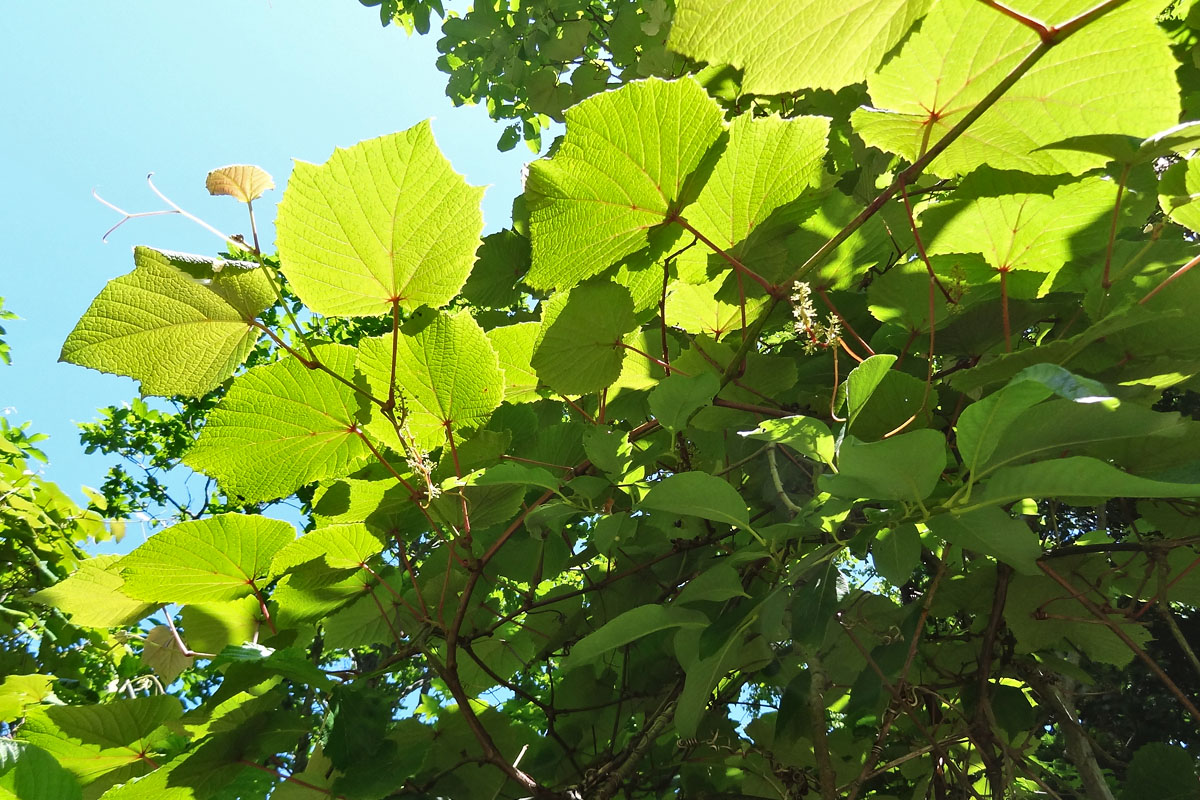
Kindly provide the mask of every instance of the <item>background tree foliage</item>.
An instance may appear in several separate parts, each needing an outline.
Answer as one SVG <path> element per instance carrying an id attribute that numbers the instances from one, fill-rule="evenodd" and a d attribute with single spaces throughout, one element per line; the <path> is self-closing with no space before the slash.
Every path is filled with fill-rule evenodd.
<path id="1" fill-rule="evenodd" d="M 481 237 L 480 194 L 446 163 L 425 123 L 296 167 L 278 208 L 276 255 L 236 238 L 217 259 L 137 248 L 134 271 L 108 284 L 63 346 L 66 361 L 132 377 L 169 403 L 107 410 L 84 441 L 138 466 L 111 473 L 92 514 L 168 508 L 177 521 L 126 556 L 87 559 L 64 581 L 78 550 L 14 587 L 5 602 L 26 620 L 0 695 L 10 738 L 0 740 L 0 790 L 23 800 L 48 798 L 723 797 L 800 798 L 1196 797 L 1199 569 L 1196 297 L 1200 123 L 1192 123 L 1198 18 L 1189 4 L 1045 2 L 870 0 L 853 7 L 819 1 L 558 2 L 482 5 L 442 24 L 451 96 L 520 122 L 527 140 L 560 115 L 566 132 L 530 170 L 509 229 Z M 208 188 L 252 207 L 271 180 L 252 166 L 213 172 Z M 381 17 L 425 31 L 440 5 L 380 2 Z M 111 643 L 102 678 L 81 684 L 70 654 Z M 164 474 L 183 463 L 209 483 L 180 499 Z M 278 501 L 297 505 L 304 530 L 265 515 Z"/>

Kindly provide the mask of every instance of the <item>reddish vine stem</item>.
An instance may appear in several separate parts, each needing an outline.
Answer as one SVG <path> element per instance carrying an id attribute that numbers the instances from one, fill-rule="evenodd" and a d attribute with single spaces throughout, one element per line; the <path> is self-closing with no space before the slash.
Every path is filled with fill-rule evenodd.
<path id="1" fill-rule="evenodd" d="M 1151 657 L 1115 622 L 1094 603 L 1043 561 L 1039 560 L 1037 564 L 1042 571 L 1067 591 L 1097 619 L 1109 628 L 1133 653 L 1139 657 L 1164 685 L 1188 711 L 1196 721 L 1200 721 L 1200 711 L 1166 673 L 1158 663 Z"/>
<path id="2" fill-rule="evenodd" d="M 273 635 L 278 633 L 270 614 L 263 596 L 260 590 L 253 579 L 249 579 L 248 584 L 251 588 L 254 595 L 258 601 L 262 615 Z"/>
<path id="3" fill-rule="evenodd" d="M 1016 10 L 1009 7 L 998 0 L 979 0 L 985 5 L 998 11 L 1034 31 L 1045 42 L 1053 30 L 1045 24 Z"/>
<path id="4" fill-rule="evenodd" d="M 851 334 L 863 347 L 869 355 L 876 355 L 875 351 L 869 345 L 845 319 L 830 298 L 824 288 L 818 287 L 814 290 L 822 301 L 830 310 L 843 328 L 851 333 Z M 860 361 L 864 360 L 859 358 L 848 348 L 844 348 Z"/>
<path id="5" fill-rule="evenodd" d="M 1007 278 L 1008 270 L 1003 268 L 1000 272 L 1000 295 L 1002 318 L 1002 324 L 1005 350 L 1008 354 L 1012 352 L 1011 343 L 1011 332 L 1007 286 Z"/>
<path id="6" fill-rule="evenodd" d="M 669 376 L 672 372 L 683 377 L 691 377 L 691 375 L 671 366 L 669 363 L 659 359 L 633 346 L 623 342 L 617 342 L 620 346 L 635 353 L 647 359 L 652 363 L 664 368 Z"/>
<path id="7" fill-rule="evenodd" d="M 392 310 L 392 348 L 388 395 L 388 399 L 382 408 L 389 411 L 396 406 L 396 374 L 398 350 L 398 344 L 400 333 L 400 310 L 399 306 L 400 298 L 396 297 L 391 300 Z"/>
<path id="8" fill-rule="evenodd" d="M 595 419 L 585 411 L 577 404 L 564 395 L 560 394 L 558 396 L 590 424 L 596 425 Z"/>
<path id="9" fill-rule="evenodd" d="M 673 220 L 707 246 L 714 253 L 730 264 L 739 275 L 745 275 L 753 280 L 771 297 L 778 297 L 781 292 L 780 287 L 772 284 L 757 273 L 747 267 L 738 259 L 714 243 L 696 229 L 682 216 L 675 216 Z"/>
<path id="10" fill-rule="evenodd" d="M 462 479 L 462 471 L 455 441 L 452 425 L 449 420 L 444 423 L 455 470 L 455 474 L 458 479 Z M 468 502 L 465 493 L 460 492 L 460 502 L 462 518 L 463 532 L 464 536 L 469 536 L 471 531 L 470 523 Z"/>
<path id="11" fill-rule="evenodd" d="M 1163 587 L 1162 592 L 1164 594 L 1172 588 L 1190 572 L 1200 565 L 1200 558 L 1196 558 L 1174 578 Z M 1139 611 L 1133 615 L 1131 619 L 1135 621 L 1141 618 L 1160 598 L 1156 596 L 1147 601 Z"/>
<path id="12" fill-rule="evenodd" d="M 919 234 L 914 212 L 906 186 L 901 185 L 900 193 L 917 249 L 918 253 L 924 264 L 931 282 L 940 290 L 946 301 L 952 305 L 958 304 L 938 278 L 933 268 L 925 246 Z"/>
<path id="13" fill-rule="evenodd" d="M 294 775 L 286 775 L 276 770 L 246 759 L 239 759 L 236 763 L 256 769 L 267 774 L 272 775 L 278 778 L 283 778 L 285 782 L 289 782 L 301 787 L 315 791 L 324 797 L 336 798 L 336 800 L 346 800 L 345 795 L 331 795 L 328 789 L 316 785 L 295 777 Z"/>
<path id="14" fill-rule="evenodd" d="M 377 608 L 381 617 L 387 626 L 398 648 L 402 649 L 405 645 L 402 633 L 396 628 L 391 617 L 376 594 L 372 586 L 368 592 Z"/>
<path id="15" fill-rule="evenodd" d="M 295 358 L 308 369 L 316 369 L 326 373 L 364 398 L 380 408 L 384 408 L 384 402 L 376 398 L 364 389 L 328 367 L 316 358 L 307 358 L 285 342 L 272 330 L 255 319 L 247 321 L 249 325 L 264 332 L 281 348 Z"/>
<path id="16" fill-rule="evenodd" d="M 1169 276 L 1161 283 L 1149 292 L 1139 301 L 1139 305 L 1145 304 L 1162 290 L 1188 272 L 1200 262 L 1200 254 L 1189 261 Z"/>
<path id="17" fill-rule="evenodd" d="M 934 372 L 934 357 L 936 337 L 936 298 L 934 290 L 935 286 L 942 288 L 942 293 L 947 294 L 935 274 L 916 225 L 911 205 L 905 187 L 901 187 L 901 194 L 914 238 L 920 256 L 924 262 L 929 276 L 928 298 L 929 347 L 927 355 L 927 376 L 925 381 L 921 405 L 908 419 L 881 437 L 885 439 L 904 431 L 927 408 Z"/>
<path id="18" fill-rule="evenodd" d="M 398 531 L 395 531 L 394 536 L 398 546 L 398 553 L 402 563 L 409 575 L 411 583 L 422 611 L 423 616 L 417 618 L 432 622 L 432 618 L 425 603 L 422 593 L 417 581 L 417 576 L 415 571 L 408 556 L 404 542 L 400 539 Z"/>
<path id="19" fill-rule="evenodd" d="M 1107 243 L 1101 285 L 1106 292 L 1111 286 L 1110 271 L 1123 194 L 1132 165 L 1127 163 L 1122 170 L 1117 186 L 1117 190 Z"/>
<path id="20" fill-rule="evenodd" d="M 363 561 L 358 566 L 378 581 L 378 585 L 382 585 L 393 597 L 397 601 L 403 605 L 416 619 L 420 619 L 421 617 L 418 611 L 408 603 L 396 589 L 389 584 L 372 568 Z"/>

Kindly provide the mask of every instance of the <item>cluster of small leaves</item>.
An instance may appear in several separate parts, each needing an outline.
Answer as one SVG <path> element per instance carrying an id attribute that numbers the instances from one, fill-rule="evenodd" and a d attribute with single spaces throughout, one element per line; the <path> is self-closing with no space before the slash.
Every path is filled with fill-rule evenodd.
<path id="1" fill-rule="evenodd" d="M 989 0 L 869 0 L 849 6 L 816 0 L 680 0 L 665 45 L 706 68 L 699 78 L 632 80 L 565 109 L 565 136 L 530 169 L 511 229 L 482 237 L 481 197 L 439 153 L 427 123 L 296 166 L 278 210 L 276 262 L 254 251 L 219 260 L 137 248 L 134 271 L 105 288 L 64 344 L 63 359 L 138 379 L 147 395 L 219 398 L 181 458 L 249 512 L 205 513 L 159 532 L 126 556 L 93 559 L 36 597 L 83 627 L 125 629 L 174 606 L 138 641 L 154 680 L 94 704 L 21 701 L 18 736 L 0 754 L 0 787 L 28 780 L 19 800 L 70 796 L 136 798 L 695 797 L 856 798 L 1200 795 L 1193 747 L 1199 661 L 1188 637 L 1200 598 L 1200 422 L 1167 408 L 1163 393 L 1197 389 L 1200 364 L 1196 235 L 1200 227 L 1200 123 L 1181 122 L 1190 13 L 1138 1 L 1030 2 L 1020 10 Z M 1147 707 L 1177 709 L 1158 730 L 1108 720 L 1131 686 Z M 271 180 L 253 167 L 225 167 L 221 192 L 249 205 Z M 309 504 L 305 532 L 260 512 L 294 494 Z M 358 321 L 321 335 L 298 319 Z M 458 33 L 483 53 L 492 25 Z"/>
<path id="2" fill-rule="evenodd" d="M 675 0 L 526 0 L 517 4 L 501 0 L 480 1 L 462 14 L 443 14 L 440 3 L 428 4 L 422 0 L 372 2 L 360 0 L 364 5 L 379 6 L 384 25 L 395 22 L 409 31 L 428 32 L 430 5 L 443 19 L 437 67 L 449 75 L 446 93 L 456 105 L 485 103 L 492 120 L 515 120 L 504 129 L 497 146 L 502 150 L 510 150 L 523 139 L 535 153 L 542 149 L 542 137 L 552 121 L 562 122 L 565 109 L 606 89 L 639 78 L 680 76 L 690 69 L 691 62 L 666 47 Z"/>

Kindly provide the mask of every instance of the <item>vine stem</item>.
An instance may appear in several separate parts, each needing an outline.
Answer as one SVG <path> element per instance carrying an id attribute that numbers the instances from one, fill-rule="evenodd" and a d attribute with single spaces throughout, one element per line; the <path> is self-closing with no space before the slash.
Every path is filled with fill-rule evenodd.
<path id="1" fill-rule="evenodd" d="M 1151 671 L 1189 712 L 1195 720 L 1200 721 L 1200 712 L 1192 701 L 1181 690 L 1154 659 L 1149 656 L 1127 633 L 1094 603 L 1043 561 L 1039 560 L 1037 564 L 1043 572 L 1070 593 L 1072 597 L 1082 604 L 1093 616 L 1107 627 L 1135 654 L 1146 664 Z"/>
<path id="2" fill-rule="evenodd" d="M 308 339 L 303 333 L 295 314 L 284 298 L 282 290 L 282 277 L 276 274 L 275 270 L 266 266 L 260 245 L 252 202 L 249 198 L 246 202 L 255 257 L 260 267 L 267 275 L 277 300 L 289 319 L 296 336 L 304 346 L 311 360 L 317 361 L 311 344 Z"/>
<path id="3" fill-rule="evenodd" d="M 1143 305 L 1165 288 L 1172 283 L 1183 276 L 1198 264 L 1200 264 L 1200 254 L 1189 261 L 1169 276 L 1161 283 L 1149 292 L 1139 301 L 1139 305 Z"/>
<path id="4" fill-rule="evenodd" d="M 943 136 L 897 176 L 890 186 L 884 190 L 853 219 L 819 248 L 782 283 L 786 286 L 803 279 L 817 267 L 850 236 L 869 220 L 904 186 L 913 182 L 935 158 L 941 154 L 1002 97 L 1052 49 L 1090 23 L 1124 4 L 1128 0 L 1106 0 L 1060 25 L 1049 27 L 1037 45 Z M 773 310 L 783 297 L 772 293 L 765 308 L 747 330 L 739 348 L 722 378 L 723 385 L 736 376 L 741 361 L 756 342 Z"/>
<path id="5" fill-rule="evenodd" d="M 738 259 L 714 243 L 695 228 L 684 217 L 676 215 L 673 220 L 712 250 L 717 255 L 730 264 L 739 275 L 745 275 L 753 280 L 770 296 L 775 297 L 779 295 L 781 291 L 780 287 L 772 284 L 757 273 L 747 267 Z"/>
<path id="6" fill-rule="evenodd" d="M 668 376 L 673 373 L 684 377 L 691 377 L 691 375 L 675 367 L 673 367 L 668 363 L 653 356 L 633 346 L 623 342 L 616 343 L 626 349 L 649 360 L 652 363 L 662 367 L 666 372 Z"/>
<path id="7" fill-rule="evenodd" d="M 869 355 L 876 355 L 875 351 L 869 345 L 845 319 L 829 297 L 825 289 L 819 287 L 814 290 L 826 306 L 827 306 L 844 329 L 850 332 L 852 335 L 863 347 Z M 853 357 L 860 362 L 864 360 L 856 355 L 850 348 L 843 344 L 843 348 Z"/>
<path id="8" fill-rule="evenodd" d="M 1123 168 L 1117 184 L 1117 190 L 1107 243 L 1101 283 L 1103 290 L 1108 291 L 1112 284 L 1110 277 L 1110 271 L 1123 194 L 1132 164 L 1126 164 Z"/>

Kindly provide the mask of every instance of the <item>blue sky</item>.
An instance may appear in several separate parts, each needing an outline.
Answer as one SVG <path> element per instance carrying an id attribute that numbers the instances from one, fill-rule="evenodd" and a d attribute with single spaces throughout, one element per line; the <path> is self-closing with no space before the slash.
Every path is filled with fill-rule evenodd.
<path id="1" fill-rule="evenodd" d="M 351 0 L 207 0 L 201 3 L 124 0 L 119 3 L 19 3 L 7 8 L 0 66 L 6 110 L 0 119 L 3 189 L 0 193 L 0 297 L 23 319 L 6 324 L 15 365 L 0 368 L 0 407 L 14 424 L 32 419 L 34 429 L 52 435 L 44 448 L 52 459 L 46 475 L 80 500 L 79 484 L 99 485 L 109 460 L 82 454 L 74 422 L 94 419 L 96 408 L 125 401 L 136 394 L 136 382 L 56 362 L 62 341 L 106 281 L 131 270 L 134 244 L 201 253 L 215 253 L 219 240 L 176 215 L 130 221 L 103 243 L 100 236 L 120 217 L 91 198 L 93 187 L 106 199 L 132 212 L 162 208 L 144 181 L 150 171 L 158 187 L 180 205 L 224 231 L 248 233 L 243 207 L 227 198 L 209 198 L 203 186 L 208 170 L 231 163 L 259 164 L 273 175 L 278 188 L 255 207 L 265 242 L 272 241 L 271 220 L 294 159 L 322 163 L 336 147 L 403 129 L 432 116 L 436 139 L 453 164 L 474 185 L 489 185 L 483 206 L 488 231 L 504 227 L 528 152 L 523 146 L 502 155 L 494 147 L 502 129 L 479 107 L 454 108 L 444 94 L 445 76 L 434 67 L 436 35 L 407 38 L 401 29 L 380 27 L 377 12 Z"/>

